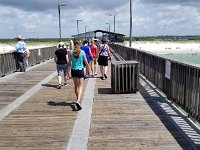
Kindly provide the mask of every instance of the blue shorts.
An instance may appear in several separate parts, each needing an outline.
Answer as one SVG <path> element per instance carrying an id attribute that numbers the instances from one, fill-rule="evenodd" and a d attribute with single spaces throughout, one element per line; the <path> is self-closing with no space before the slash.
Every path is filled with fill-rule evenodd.
<path id="1" fill-rule="evenodd" d="M 67 64 L 57 64 L 57 70 L 58 76 L 62 76 L 63 71 L 64 72 L 64 76 L 68 75 L 67 74 Z"/>
<path id="2" fill-rule="evenodd" d="M 81 70 L 75 70 L 71 69 L 71 75 L 72 77 L 83 78 L 84 76 L 84 70 L 83 69 Z"/>

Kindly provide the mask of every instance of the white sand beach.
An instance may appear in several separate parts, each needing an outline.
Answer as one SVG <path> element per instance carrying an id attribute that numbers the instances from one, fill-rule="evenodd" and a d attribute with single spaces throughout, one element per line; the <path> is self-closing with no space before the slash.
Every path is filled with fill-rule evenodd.
<path id="1" fill-rule="evenodd" d="M 7 53 L 8 53 L 12 50 L 13 50 L 15 45 L 9 45 L 5 43 L 6 44 L 0 44 L 0 54 Z M 27 45 L 27 47 L 29 50 L 34 49 L 43 48 L 45 47 L 56 46 L 51 44 L 50 45 L 44 44 L 40 44 L 36 45 L 37 44 L 33 45 Z"/>
<path id="2" fill-rule="evenodd" d="M 148 42 L 142 41 L 132 42 L 132 47 L 138 49 L 145 51 L 148 51 L 152 53 L 161 54 L 179 53 L 200 53 L 200 43 L 194 42 L 184 42 L 186 43 L 178 42 L 170 42 L 160 41 L 152 42 L 146 41 Z M 129 46 L 129 42 L 127 41 L 123 44 L 128 47 Z"/>
<path id="3" fill-rule="evenodd" d="M 200 53 L 200 41 L 199 43 L 195 42 L 188 42 L 184 43 L 180 42 L 170 42 L 160 41 L 156 42 L 142 41 L 132 42 L 132 47 L 138 49 L 145 51 L 148 51 L 152 53 L 161 54 L 181 53 Z M 0 44 L 0 54 L 5 53 L 7 53 L 14 49 L 14 44 L 13 46 L 6 44 Z M 37 45 L 27 45 L 28 50 L 33 49 L 41 48 L 46 47 L 53 46 L 55 45 L 39 44 Z M 130 42 L 126 41 L 122 44 L 128 47 Z"/>

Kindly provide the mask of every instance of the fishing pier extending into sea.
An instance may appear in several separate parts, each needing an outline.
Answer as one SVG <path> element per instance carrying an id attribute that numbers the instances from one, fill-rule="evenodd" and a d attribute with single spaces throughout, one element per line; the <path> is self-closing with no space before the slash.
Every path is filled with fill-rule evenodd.
<path id="1" fill-rule="evenodd" d="M 70 78 L 68 87 L 62 86 L 61 90 L 56 89 L 57 81 L 56 66 L 52 59 L 55 51 L 55 47 L 46 48 L 31 50 L 31 55 L 29 59 L 29 66 L 26 72 L 15 72 L 17 69 L 14 54 L 10 53 L 0 55 L 0 96 L 0 150 L 127 150 L 150 149 L 164 150 L 175 149 L 195 150 L 200 149 L 200 133 L 197 122 L 200 122 L 200 104 L 199 100 L 200 88 L 200 68 L 167 59 L 134 49 L 114 44 L 110 44 L 114 54 L 116 54 L 122 58 L 124 62 L 134 60 L 138 62 L 139 81 L 135 80 L 139 84 L 134 93 L 113 93 L 112 86 L 113 73 L 111 69 L 114 61 L 109 63 L 108 80 L 101 80 L 99 76 L 86 79 L 84 83 L 84 89 L 82 97 L 83 101 L 81 111 L 75 111 L 74 104 L 75 98 L 73 81 Z M 122 72 L 121 76 L 125 80 Z"/>

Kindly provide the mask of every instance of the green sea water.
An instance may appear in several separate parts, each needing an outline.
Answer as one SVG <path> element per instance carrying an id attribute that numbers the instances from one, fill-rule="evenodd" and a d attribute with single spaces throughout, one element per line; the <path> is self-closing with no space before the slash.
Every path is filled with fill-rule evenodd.
<path id="1" fill-rule="evenodd" d="M 161 54 L 162 57 L 171 59 L 186 63 L 195 64 L 200 64 L 200 53 L 188 53 L 174 54 L 170 53 L 172 54 Z"/>

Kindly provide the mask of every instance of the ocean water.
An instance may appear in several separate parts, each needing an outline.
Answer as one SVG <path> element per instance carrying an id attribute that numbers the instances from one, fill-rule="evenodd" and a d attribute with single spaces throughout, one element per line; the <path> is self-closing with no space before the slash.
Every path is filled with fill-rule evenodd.
<path id="1" fill-rule="evenodd" d="M 171 59 L 179 61 L 185 63 L 196 64 L 200 64 L 200 53 L 179 53 L 181 54 L 175 53 L 176 54 L 171 53 L 169 54 L 161 54 L 162 57 Z"/>

